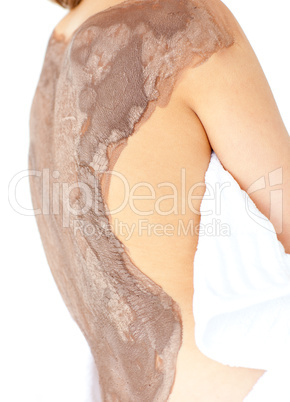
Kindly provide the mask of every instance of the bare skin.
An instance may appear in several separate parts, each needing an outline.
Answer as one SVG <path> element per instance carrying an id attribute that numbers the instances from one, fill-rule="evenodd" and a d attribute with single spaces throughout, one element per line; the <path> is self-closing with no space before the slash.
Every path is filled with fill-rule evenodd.
<path id="1" fill-rule="evenodd" d="M 134 206 L 143 213 L 152 210 L 153 214 L 142 216 L 152 224 L 160 223 L 163 227 L 169 223 L 176 229 L 181 220 L 185 225 L 192 219 L 196 226 L 199 222 L 199 215 L 186 208 L 185 214 L 180 212 L 181 192 L 181 168 L 186 170 L 186 191 L 194 184 L 202 182 L 210 159 L 211 148 L 215 150 L 221 161 L 243 187 L 248 188 L 251 183 L 261 176 L 283 164 L 286 176 L 285 183 L 289 181 L 289 140 L 268 85 L 247 41 L 235 19 L 221 2 L 213 0 L 209 2 L 219 12 L 225 12 L 231 22 L 231 26 L 238 41 L 234 46 L 214 54 L 207 62 L 195 69 L 186 69 L 175 86 L 169 102 L 165 108 L 157 107 L 151 116 L 128 141 L 127 145 L 120 154 L 114 166 L 114 170 L 124 175 L 131 189 L 135 184 L 142 182 L 149 183 L 155 191 L 157 199 L 165 195 L 171 194 L 166 187 L 157 187 L 160 182 L 171 182 L 178 190 L 178 214 L 159 215 L 154 200 L 134 200 Z M 204 356 L 198 349 L 194 340 L 194 318 L 192 313 L 193 281 L 193 263 L 198 236 L 183 235 L 162 236 L 153 231 L 150 235 L 134 230 L 131 236 L 115 230 L 115 234 L 126 247 L 134 264 L 177 302 L 181 309 L 183 328 L 182 344 L 178 354 L 175 379 L 169 401 L 173 402 L 206 401 L 242 401 L 265 371 L 225 366 Z M 254 110 L 260 99 L 254 99 L 245 88 L 241 72 L 249 77 L 249 82 L 259 82 L 258 87 L 262 90 L 256 95 L 264 99 L 263 114 L 242 119 L 223 105 L 224 110 L 217 110 L 215 99 L 228 99 L 229 95 L 225 90 L 223 71 L 227 68 L 236 86 L 234 93 L 241 93 L 250 110 Z M 234 129 L 237 125 L 246 132 L 247 122 L 254 126 L 251 141 L 254 135 L 260 141 L 256 126 L 263 124 L 265 135 L 269 142 L 274 141 L 278 149 L 272 152 L 263 148 L 264 154 L 246 169 L 245 164 L 246 158 L 239 157 L 239 150 L 242 134 L 235 133 Z M 60 22 L 55 31 L 58 36 L 68 38 L 87 18 L 120 2 L 84 0 Z M 107 189 L 107 203 L 111 211 L 119 206 L 123 198 L 123 189 L 119 180 L 113 176 Z M 111 215 L 111 223 L 122 221 L 130 226 L 138 223 L 141 216 L 128 205 L 120 211 Z M 269 188 L 253 197 L 257 206 L 269 217 L 267 199 Z M 289 222 L 285 220 L 285 230 L 278 236 L 289 253 Z M 168 210 L 173 206 L 171 201 L 163 201 L 161 209 Z M 289 186 L 284 185 L 285 200 L 289 200 Z M 227 121 L 224 126 L 215 126 L 219 116 L 221 121 Z M 240 71 L 235 69 L 238 79 L 232 75 L 236 66 L 240 66 Z M 212 102 L 208 103 L 208 93 L 212 91 Z M 200 201 L 194 201 L 194 207 L 199 210 Z M 225 139 L 217 132 L 230 133 Z M 239 52 L 243 52 L 244 66 L 240 64 L 241 56 Z M 236 101 L 236 110 L 245 105 Z M 194 194 L 202 195 L 203 191 L 199 188 Z M 134 193 L 148 195 L 148 191 L 139 192 Z M 284 211 L 285 217 L 290 215 L 289 211 Z M 266 155 L 269 162 L 263 164 Z M 271 132 L 275 134 L 275 138 L 271 139 Z M 274 214 L 272 224 L 276 225 Z M 220 73 L 218 80 L 216 71 Z M 248 152 L 248 158 L 253 156 Z"/>

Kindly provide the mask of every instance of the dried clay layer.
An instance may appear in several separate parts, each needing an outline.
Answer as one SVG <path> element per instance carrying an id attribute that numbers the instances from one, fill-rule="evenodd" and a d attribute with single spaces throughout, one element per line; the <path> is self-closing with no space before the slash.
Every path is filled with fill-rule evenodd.
<path id="1" fill-rule="evenodd" d="M 31 194 L 39 230 L 49 265 L 62 296 L 70 312 L 90 345 L 98 370 L 103 401 L 167 401 L 174 382 L 177 356 L 182 342 L 182 323 L 179 305 L 158 285 L 138 269 L 130 259 L 125 247 L 110 230 L 104 192 L 108 185 L 105 172 L 112 168 L 127 140 L 153 112 L 156 105 L 164 107 L 168 102 L 179 73 L 186 67 L 196 67 L 220 49 L 232 45 L 234 41 L 224 17 L 218 18 L 205 1 L 171 0 L 126 1 L 92 16 L 77 29 L 69 41 L 61 40 L 52 32 L 31 110 L 30 131 L 29 168 L 41 172 L 30 177 Z"/>

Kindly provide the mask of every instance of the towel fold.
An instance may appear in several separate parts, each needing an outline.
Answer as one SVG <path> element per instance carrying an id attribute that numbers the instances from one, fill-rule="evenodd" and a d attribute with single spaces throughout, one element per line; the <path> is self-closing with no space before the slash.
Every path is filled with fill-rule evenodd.
<path id="1" fill-rule="evenodd" d="M 196 344 L 204 355 L 228 366 L 270 370 L 261 377 L 245 400 L 248 402 L 264 400 L 255 395 L 262 392 L 268 379 L 280 377 L 277 373 L 287 369 L 290 376 L 290 352 L 290 257 L 279 240 L 271 222 L 256 206 L 249 196 L 239 185 L 230 173 L 224 169 L 216 154 L 212 151 L 210 162 L 205 176 L 206 190 L 200 206 L 201 215 L 199 240 L 194 260 L 194 283 L 193 312 L 195 320 L 195 332 Z M 284 400 L 290 401 L 290 391 L 288 386 L 288 398 Z"/>

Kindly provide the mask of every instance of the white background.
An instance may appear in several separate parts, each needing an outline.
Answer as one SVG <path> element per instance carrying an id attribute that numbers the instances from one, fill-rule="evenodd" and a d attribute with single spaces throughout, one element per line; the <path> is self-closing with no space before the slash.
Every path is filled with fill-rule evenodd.
<path id="1" fill-rule="evenodd" d="M 1 257 L 0 300 L 1 315 L 0 344 L 0 400 L 4 402 L 88 402 L 87 394 L 89 389 L 88 372 L 90 354 L 85 340 L 66 309 L 50 273 L 34 217 L 21 215 L 13 209 L 8 201 L 8 183 L 19 172 L 28 168 L 29 126 L 28 127 L 30 107 L 41 69 L 48 39 L 54 27 L 67 11 L 47 0 L 14 0 L 3 2 L 2 7 L 1 38 L 1 119 L 2 123 L 1 182 L 2 186 L 1 209 Z M 271 87 L 286 127 L 290 134 L 290 82 L 289 75 L 290 67 L 289 50 L 290 28 L 289 19 L 290 5 L 284 0 L 225 0 L 224 2 L 234 14 L 252 44 Z M 21 205 L 32 210 L 28 178 L 21 180 L 18 186 L 17 197 Z"/>

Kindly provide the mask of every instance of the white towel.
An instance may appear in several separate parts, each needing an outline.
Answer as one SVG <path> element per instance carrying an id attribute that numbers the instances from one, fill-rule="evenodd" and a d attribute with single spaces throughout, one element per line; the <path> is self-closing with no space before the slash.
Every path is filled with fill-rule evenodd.
<path id="1" fill-rule="evenodd" d="M 244 401 L 249 402 L 264 401 L 263 392 L 270 396 L 269 387 L 276 385 L 274 379 L 280 371 L 282 379 L 285 369 L 290 379 L 290 355 L 290 254 L 285 253 L 285 249 L 279 240 L 271 222 L 256 206 L 249 196 L 239 185 L 230 173 L 224 169 L 216 154 L 212 151 L 210 162 L 205 176 L 206 190 L 201 203 L 200 233 L 194 261 L 194 283 L 193 312 L 195 320 L 195 330 L 196 344 L 203 354 L 219 362 L 230 366 L 269 370 L 260 377 L 254 388 Z M 290 387 L 284 382 L 284 390 L 288 394 L 285 399 L 274 399 L 280 402 L 290 401 Z M 267 377 L 269 381 L 267 394 L 265 386 Z"/>
<path id="2" fill-rule="evenodd" d="M 290 375 L 289 368 L 289 360 L 285 362 L 280 362 L 279 367 L 271 369 L 265 372 L 258 380 L 249 394 L 244 398 L 243 402 L 290 402 L 290 384 L 289 379 Z"/>

